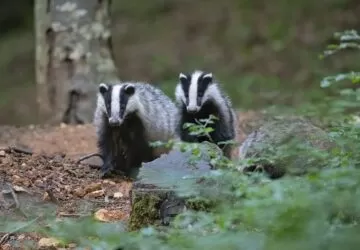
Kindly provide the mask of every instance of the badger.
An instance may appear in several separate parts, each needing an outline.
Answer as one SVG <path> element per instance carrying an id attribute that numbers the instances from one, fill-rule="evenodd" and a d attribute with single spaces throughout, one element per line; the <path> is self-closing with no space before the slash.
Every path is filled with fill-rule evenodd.
<path id="1" fill-rule="evenodd" d="M 179 116 L 177 127 L 177 132 L 181 140 L 187 142 L 198 142 L 208 141 L 216 144 L 227 141 L 234 140 L 236 135 L 236 129 L 237 119 L 233 109 L 232 104 L 228 96 L 224 94 L 219 85 L 213 79 L 213 74 L 211 73 L 196 70 L 190 74 L 179 73 L 179 81 L 176 87 L 175 94 L 175 98 Z M 195 123 L 202 119 L 208 119 L 211 115 L 215 116 L 219 119 L 214 120 L 213 124 L 208 125 L 214 129 L 208 136 L 201 136 L 191 135 L 189 131 L 182 126 L 186 123 Z M 223 145 L 218 145 L 222 150 L 226 157 L 231 158 L 232 146 L 228 144 Z"/>
<path id="2" fill-rule="evenodd" d="M 97 101 L 94 117 L 94 124 L 96 129 L 97 141 L 99 152 L 103 159 L 103 164 L 101 168 L 101 177 L 108 177 L 115 171 L 120 171 L 126 176 L 134 177 L 142 163 L 154 160 L 164 151 L 151 147 L 149 142 L 156 141 L 161 141 L 166 142 L 175 137 L 176 129 L 176 118 L 177 110 L 174 102 L 159 89 L 147 83 L 139 82 L 120 82 L 114 84 L 100 83 L 98 88 Z"/>

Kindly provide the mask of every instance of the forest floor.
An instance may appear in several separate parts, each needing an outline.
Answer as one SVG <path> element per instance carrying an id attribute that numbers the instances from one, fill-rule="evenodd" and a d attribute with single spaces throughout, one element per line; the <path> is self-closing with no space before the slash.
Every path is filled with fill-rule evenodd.
<path id="1" fill-rule="evenodd" d="M 89 216 L 95 213 L 97 218 L 103 221 L 128 220 L 131 208 L 129 196 L 132 184 L 130 180 L 120 177 L 108 179 L 100 179 L 98 166 L 101 164 L 101 160 L 95 157 L 80 163 L 77 162 L 79 158 L 85 155 L 96 152 L 95 131 L 93 125 L 66 125 L 62 124 L 58 126 L 34 126 L 18 127 L 4 126 L 0 127 L 0 217 L 4 218 L 22 220 L 27 221 L 29 217 L 50 211 L 56 214 L 56 218 Z M 0 249 L 26 249 L 25 244 L 32 242 L 34 246 L 39 246 L 43 235 L 32 233 L 18 233 L 0 232 Z M 255 114 L 250 112 L 246 115 L 242 115 L 239 127 L 242 127 L 248 118 L 253 119 Z M 238 137 L 241 142 L 244 138 L 244 133 Z"/>

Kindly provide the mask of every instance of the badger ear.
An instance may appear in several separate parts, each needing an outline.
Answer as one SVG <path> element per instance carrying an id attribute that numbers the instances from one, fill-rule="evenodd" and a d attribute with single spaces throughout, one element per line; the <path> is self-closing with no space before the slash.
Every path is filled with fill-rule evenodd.
<path id="1" fill-rule="evenodd" d="M 202 76 L 204 77 L 202 77 L 203 81 L 204 81 L 209 84 L 212 83 L 213 79 L 213 74 L 212 73 L 208 73 Z"/>
<path id="2" fill-rule="evenodd" d="M 180 73 L 179 76 L 179 80 L 187 80 L 187 76 L 183 73 Z"/>
<path id="3" fill-rule="evenodd" d="M 185 84 L 189 82 L 188 80 L 188 76 L 186 74 L 182 73 L 179 74 L 179 79 L 182 84 Z"/>
<path id="4" fill-rule="evenodd" d="M 100 83 L 98 88 L 100 93 L 103 94 L 109 90 L 109 86 L 105 83 Z"/>
<path id="5" fill-rule="evenodd" d="M 131 95 L 133 95 L 135 92 L 135 86 L 132 84 L 128 84 L 124 86 L 124 90 L 126 94 Z"/>

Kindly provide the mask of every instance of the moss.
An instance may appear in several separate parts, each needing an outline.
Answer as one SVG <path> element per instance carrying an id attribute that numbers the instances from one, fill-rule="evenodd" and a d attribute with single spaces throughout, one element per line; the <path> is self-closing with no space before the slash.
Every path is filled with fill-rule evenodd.
<path id="1" fill-rule="evenodd" d="M 193 197 L 195 198 L 190 198 L 186 200 L 186 204 L 185 202 L 187 208 L 190 209 L 198 211 L 204 211 L 208 212 L 213 208 L 215 204 L 210 200 L 198 197 Z"/>
<path id="2" fill-rule="evenodd" d="M 159 195 L 155 194 L 145 193 L 137 194 L 133 201 L 132 209 L 128 227 L 129 231 L 137 230 L 145 226 L 150 225 L 154 225 L 159 218 L 158 206 L 162 199 Z"/>

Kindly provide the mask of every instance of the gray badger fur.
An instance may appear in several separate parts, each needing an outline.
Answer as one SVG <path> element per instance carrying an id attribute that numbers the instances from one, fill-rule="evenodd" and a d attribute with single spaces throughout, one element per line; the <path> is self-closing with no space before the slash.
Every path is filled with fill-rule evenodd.
<path id="1" fill-rule="evenodd" d="M 175 95 L 180 117 L 177 126 L 177 133 L 179 134 L 182 141 L 191 142 L 197 142 L 210 141 L 216 144 L 227 141 L 234 140 L 236 136 L 236 132 L 237 118 L 233 110 L 230 98 L 223 92 L 218 84 L 213 79 L 212 73 L 196 70 L 190 74 L 179 73 L 179 82 L 176 88 Z M 214 121 L 214 124 L 209 125 L 215 130 L 209 134 L 211 139 L 205 136 L 199 136 L 191 135 L 188 130 L 183 128 L 184 123 L 195 123 L 201 119 L 208 119 L 211 115 L 215 116 L 219 119 Z M 231 158 L 232 150 L 232 146 L 228 144 L 224 146 L 219 145 L 222 149 L 225 156 Z"/>
<path id="2" fill-rule="evenodd" d="M 97 105 L 94 116 L 94 124 L 96 128 L 97 140 L 97 145 L 104 162 L 101 169 L 102 178 L 109 175 L 115 170 L 120 170 L 125 176 L 132 176 L 136 173 L 142 162 L 152 161 L 160 155 L 159 151 L 149 146 L 149 142 L 156 141 L 161 141 L 165 142 L 175 137 L 177 116 L 177 112 L 175 104 L 159 89 L 147 83 L 135 82 L 123 82 L 121 83 L 112 84 L 100 83 L 98 91 Z"/>

